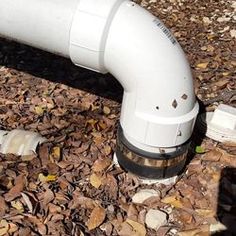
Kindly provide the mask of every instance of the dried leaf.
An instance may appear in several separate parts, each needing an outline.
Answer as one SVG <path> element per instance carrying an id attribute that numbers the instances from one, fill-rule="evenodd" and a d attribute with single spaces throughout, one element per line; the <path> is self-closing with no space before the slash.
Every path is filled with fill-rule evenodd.
<path id="1" fill-rule="evenodd" d="M 2 219 L 0 222 L 0 236 L 8 235 L 7 234 L 10 228 L 10 226 L 6 220 Z"/>
<path id="2" fill-rule="evenodd" d="M 230 29 L 230 34 L 232 38 L 236 38 L 236 29 L 232 29 L 231 31 Z"/>
<path id="3" fill-rule="evenodd" d="M 208 236 L 210 235 L 209 230 L 209 226 L 207 225 L 202 225 L 198 227 L 199 228 L 183 231 L 178 233 L 178 236 Z"/>
<path id="4" fill-rule="evenodd" d="M 47 143 L 45 143 L 41 145 L 40 144 L 38 154 L 41 161 L 42 162 L 42 166 L 45 166 L 50 163 L 49 154 L 49 148 Z"/>
<path id="5" fill-rule="evenodd" d="M 87 225 L 88 229 L 90 230 L 94 229 L 102 224 L 105 218 L 106 214 L 104 208 L 100 207 L 101 206 L 96 206 L 93 210 L 88 221 L 86 225 Z"/>
<path id="6" fill-rule="evenodd" d="M 72 200 L 69 205 L 70 209 L 75 209 L 79 207 L 87 209 L 94 209 L 95 205 L 95 203 L 93 199 L 79 195 L 74 194 L 73 198 L 73 202 Z"/>
<path id="7" fill-rule="evenodd" d="M 90 183 L 93 187 L 98 188 L 102 185 L 102 180 L 101 176 L 98 175 L 94 173 L 90 176 Z"/>
<path id="8" fill-rule="evenodd" d="M 13 200 L 19 196 L 20 196 L 20 195 L 24 188 L 25 182 L 25 177 L 22 173 L 22 175 L 17 176 L 15 180 L 15 184 L 9 191 L 9 192 L 4 195 L 6 201 L 11 201 Z"/>
<path id="9" fill-rule="evenodd" d="M 230 81 L 226 79 L 222 79 L 222 80 L 217 81 L 212 84 L 212 86 L 216 86 L 218 90 L 219 89 L 225 88 L 225 87 L 229 82 Z M 224 76 L 227 76 L 227 73 L 223 73 Z"/>
<path id="10" fill-rule="evenodd" d="M 37 155 L 33 154 L 31 155 L 27 155 L 21 156 L 22 161 L 24 162 L 28 162 L 33 160 L 36 156 Z"/>
<path id="11" fill-rule="evenodd" d="M 50 155 L 50 159 L 53 163 L 55 161 L 53 160 L 59 161 L 61 156 L 61 148 L 59 147 L 53 147 Z"/>
<path id="12" fill-rule="evenodd" d="M 43 183 L 50 182 L 52 182 L 56 180 L 57 178 L 57 176 L 55 175 L 49 175 L 45 176 L 44 174 L 40 173 L 38 177 L 39 181 Z"/>
<path id="13" fill-rule="evenodd" d="M 41 106 L 35 106 L 35 113 L 40 116 L 43 115 L 45 109 Z"/>
<path id="14" fill-rule="evenodd" d="M 222 153 L 218 150 L 220 149 L 214 149 L 209 152 L 205 153 L 202 157 L 203 160 L 208 161 L 219 161 L 220 157 L 221 159 Z"/>
<path id="15" fill-rule="evenodd" d="M 137 221 L 138 219 L 138 211 L 134 204 L 130 204 L 128 208 L 127 215 L 127 216 L 130 220 Z"/>
<path id="16" fill-rule="evenodd" d="M 43 195 L 43 205 L 46 209 L 46 207 L 54 198 L 54 193 L 51 191 L 53 190 L 47 189 L 45 193 Z"/>
<path id="17" fill-rule="evenodd" d="M 104 148 L 104 152 L 106 156 L 110 155 L 112 150 L 110 146 L 106 145 Z"/>
<path id="18" fill-rule="evenodd" d="M 196 211 L 195 209 L 196 213 L 203 217 L 213 217 L 217 214 L 216 213 L 214 210 L 208 209 L 196 209 Z"/>
<path id="19" fill-rule="evenodd" d="M 206 69 L 209 63 L 210 62 L 205 62 L 197 64 L 197 66 L 196 67 L 200 69 Z"/>
<path id="20" fill-rule="evenodd" d="M 33 205 L 31 201 L 29 196 L 27 194 L 23 193 L 21 193 L 21 195 L 28 208 L 30 213 L 33 213 Z"/>
<path id="21" fill-rule="evenodd" d="M 140 204 L 144 202 L 146 200 L 151 197 L 156 197 L 160 196 L 160 192 L 159 194 L 156 190 L 150 189 L 143 189 L 141 190 L 135 194 L 132 198 L 132 200 L 134 203 L 138 203 Z"/>
<path id="22" fill-rule="evenodd" d="M 165 197 L 165 198 L 161 200 L 161 202 L 166 204 L 170 204 L 176 208 L 182 208 L 183 206 L 183 205 L 180 200 L 176 199 L 176 197 L 174 196 L 169 196 Z"/>
<path id="23" fill-rule="evenodd" d="M 103 109 L 103 111 L 105 115 L 109 115 L 111 112 L 110 108 L 106 106 L 104 106 Z"/>
<path id="24" fill-rule="evenodd" d="M 104 186 L 105 184 L 105 188 L 107 192 L 111 198 L 115 198 L 117 197 L 118 187 L 117 181 L 113 175 L 109 174 L 107 174 L 106 177 L 103 178 L 102 183 Z"/>
<path id="25" fill-rule="evenodd" d="M 86 121 L 86 125 L 89 125 L 93 127 L 94 128 L 95 128 L 95 124 L 96 125 L 98 121 L 94 119 L 91 119 Z"/>
<path id="26" fill-rule="evenodd" d="M 8 233 L 10 234 L 14 234 L 13 233 L 18 231 L 18 226 L 17 225 L 13 223 L 9 223 L 9 229 Z"/>
<path id="27" fill-rule="evenodd" d="M 220 156 L 220 161 L 225 163 L 231 166 L 236 168 L 236 160 L 235 155 L 232 155 L 223 150 L 220 150 L 222 154 L 221 158 Z"/>
<path id="28" fill-rule="evenodd" d="M 146 228 L 142 224 L 129 219 L 127 219 L 126 222 L 130 225 L 131 225 L 136 236 L 145 236 L 146 234 Z"/>
<path id="29" fill-rule="evenodd" d="M 6 203 L 3 197 L 1 195 L 0 197 L 0 218 L 5 215 L 7 208 L 8 208 Z"/>
<path id="30" fill-rule="evenodd" d="M 20 228 L 19 231 L 19 236 L 31 236 L 31 229 L 28 227 L 24 227 L 26 228 Z"/>
<path id="31" fill-rule="evenodd" d="M 103 158 L 105 159 L 100 159 L 96 160 L 92 168 L 94 172 L 101 172 L 103 171 L 111 165 L 111 160 L 108 158 Z"/>
<path id="32" fill-rule="evenodd" d="M 127 222 L 123 222 L 123 223 L 119 225 L 120 224 L 116 225 L 115 223 L 115 227 L 117 228 L 118 235 L 123 236 L 137 236 L 135 235 L 134 234 L 133 227 L 129 224 Z M 113 223 L 114 225 L 114 222 Z"/>
<path id="33" fill-rule="evenodd" d="M 18 200 L 14 201 L 11 201 L 11 206 L 17 210 L 21 212 L 25 211 L 24 210 L 23 204 Z"/>

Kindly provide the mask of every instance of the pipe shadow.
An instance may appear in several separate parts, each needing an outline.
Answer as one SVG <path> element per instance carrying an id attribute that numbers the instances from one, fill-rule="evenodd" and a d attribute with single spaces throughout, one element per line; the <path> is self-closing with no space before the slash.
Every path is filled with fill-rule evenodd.
<path id="1" fill-rule="evenodd" d="M 217 215 L 218 220 L 224 225 L 225 225 L 226 229 L 223 231 L 213 234 L 213 236 L 235 236 L 236 234 L 236 168 L 228 167 L 227 167 L 222 170 L 221 175 L 219 186 L 218 196 Z"/>
<path id="2" fill-rule="evenodd" d="M 34 76 L 38 77 L 57 83 L 61 83 L 77 89 L 78 89 L 115 101 L 121 103 L 123 94 L 123 89 L 119 82 L 110 74 L 101 74 L 73 65 L 70 60 L 35 48 L 4 39 L 0 39 L 0 65 L 17 70 L 25 72 Z"/>
<path id="3" fill-rule="evenodd" d="M 191 141 L 190 146 L 188 152 L 187 159 L 185 164 L 185 168 L 183 169 L 183 173 L 187 168 L 190 163 L 194 158 L 196 154 L 195 148 L 197 147 L 195 146 L 201 146 L 201 145 L 203 141 L 206 136 L 207 127 L 201 127 L 201 131 L 199 128 L 196 121 L 195 127 L 194 128 L 193 133 L 191 137 Z M 201 114 L 205 114 L 206 112 L 205 106 L 201 100 L 197 99 L 197 100 L 199 104 L 199 111 L 198 118 Z"/>

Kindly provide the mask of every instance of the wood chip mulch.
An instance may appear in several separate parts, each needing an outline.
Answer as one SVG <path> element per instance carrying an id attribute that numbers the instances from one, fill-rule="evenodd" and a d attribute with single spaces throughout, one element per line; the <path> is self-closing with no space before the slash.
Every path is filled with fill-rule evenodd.
<path id="1" fill-rule="evenodd" d="M 0 39 L 0 129 L 10 130 L 20 128 L 38 132 L 47 138 L 48 142 L 39 147 L 36 154 L 28 156 L 0 155 L 0 235 L 103 235 L 138 236 L 147 235 L 170 236 L 179 235 L 183 236 L 200 235 L 235 235 L 236 229 L 236 145 L 231 143 L 224 144 L 213 141 L 205 137 L 200 145 L 201 153 L 196 153 L 176 183 L 171 185 L 143 185 L 137 177 L 112 164 L 112 158 L 115 150 L 117 125 L 119 118 L 123 90 L 119 83 L 110 75 L 103 75 L 73 66 L 68 60 L 20 44 Z M 213 111 L 221 102 L 236 107 L 236 26 L 236 1 L 230 0 L 219 1 L 215 0 L 200 1 L 190 0 L 142 0 L 137 2 L 162 20 L 171 30 L 182 46 L 190 62 L 194 76 L 195 90 L 199 100 L 207 111 Z M 149 227 L 145 223 L 146 214 L 151 209 L 159 209 L 167 214 L 167 223 L 156 230 Z M 132 201 L 133 195 L 142 189 L 154 189 L 160 194 L 139 205 Z"/>

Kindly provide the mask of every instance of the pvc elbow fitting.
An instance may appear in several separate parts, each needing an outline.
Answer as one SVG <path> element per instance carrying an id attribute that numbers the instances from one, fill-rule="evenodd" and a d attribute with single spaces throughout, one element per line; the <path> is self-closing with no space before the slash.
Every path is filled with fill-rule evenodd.
<path id="1" fill-rule="evenodd" d="M 130 1 L 115 0 L 109 1 L 99 1 L 99 6 L 94 5 L 94 0 L 81 0 L 78 8 L 72 28 L 72 45 L 71 50 L 73 63 L 87 68 L 104 73 L 108 71 L 116 77 L 124 87 L 124 93 L 118 137 L 116 154 L 119 162 L 124 168 L 143 177 L 158 178 L 166 178 L 178 174 L 184 167 L 189 140 L 192 133 L 199 108 L 195 98 L 190 67 L 180 46 L 170 32 L 161 21 L 136 4 Z"/>

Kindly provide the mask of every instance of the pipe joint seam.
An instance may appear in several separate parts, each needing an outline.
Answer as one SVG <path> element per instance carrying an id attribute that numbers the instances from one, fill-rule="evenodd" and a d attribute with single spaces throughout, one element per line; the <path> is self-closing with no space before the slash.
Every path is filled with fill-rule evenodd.
<path id="1" fill-rule="evenodd" d="M 78 6 L 74 15 L 72 24 L 71 28 L 70 39 L 70 57 L 72 61 L 75 65 L 79 66 L 102 73 L 106 73 L 108 72 L 104 65 L 104 56 L 105 44 L 107 36 L 109 30 L 109 26 L 116 11 L 119 6 L 124 0 L 102 0 L 98 1 L 90 0 L 79 0 Z"/>

